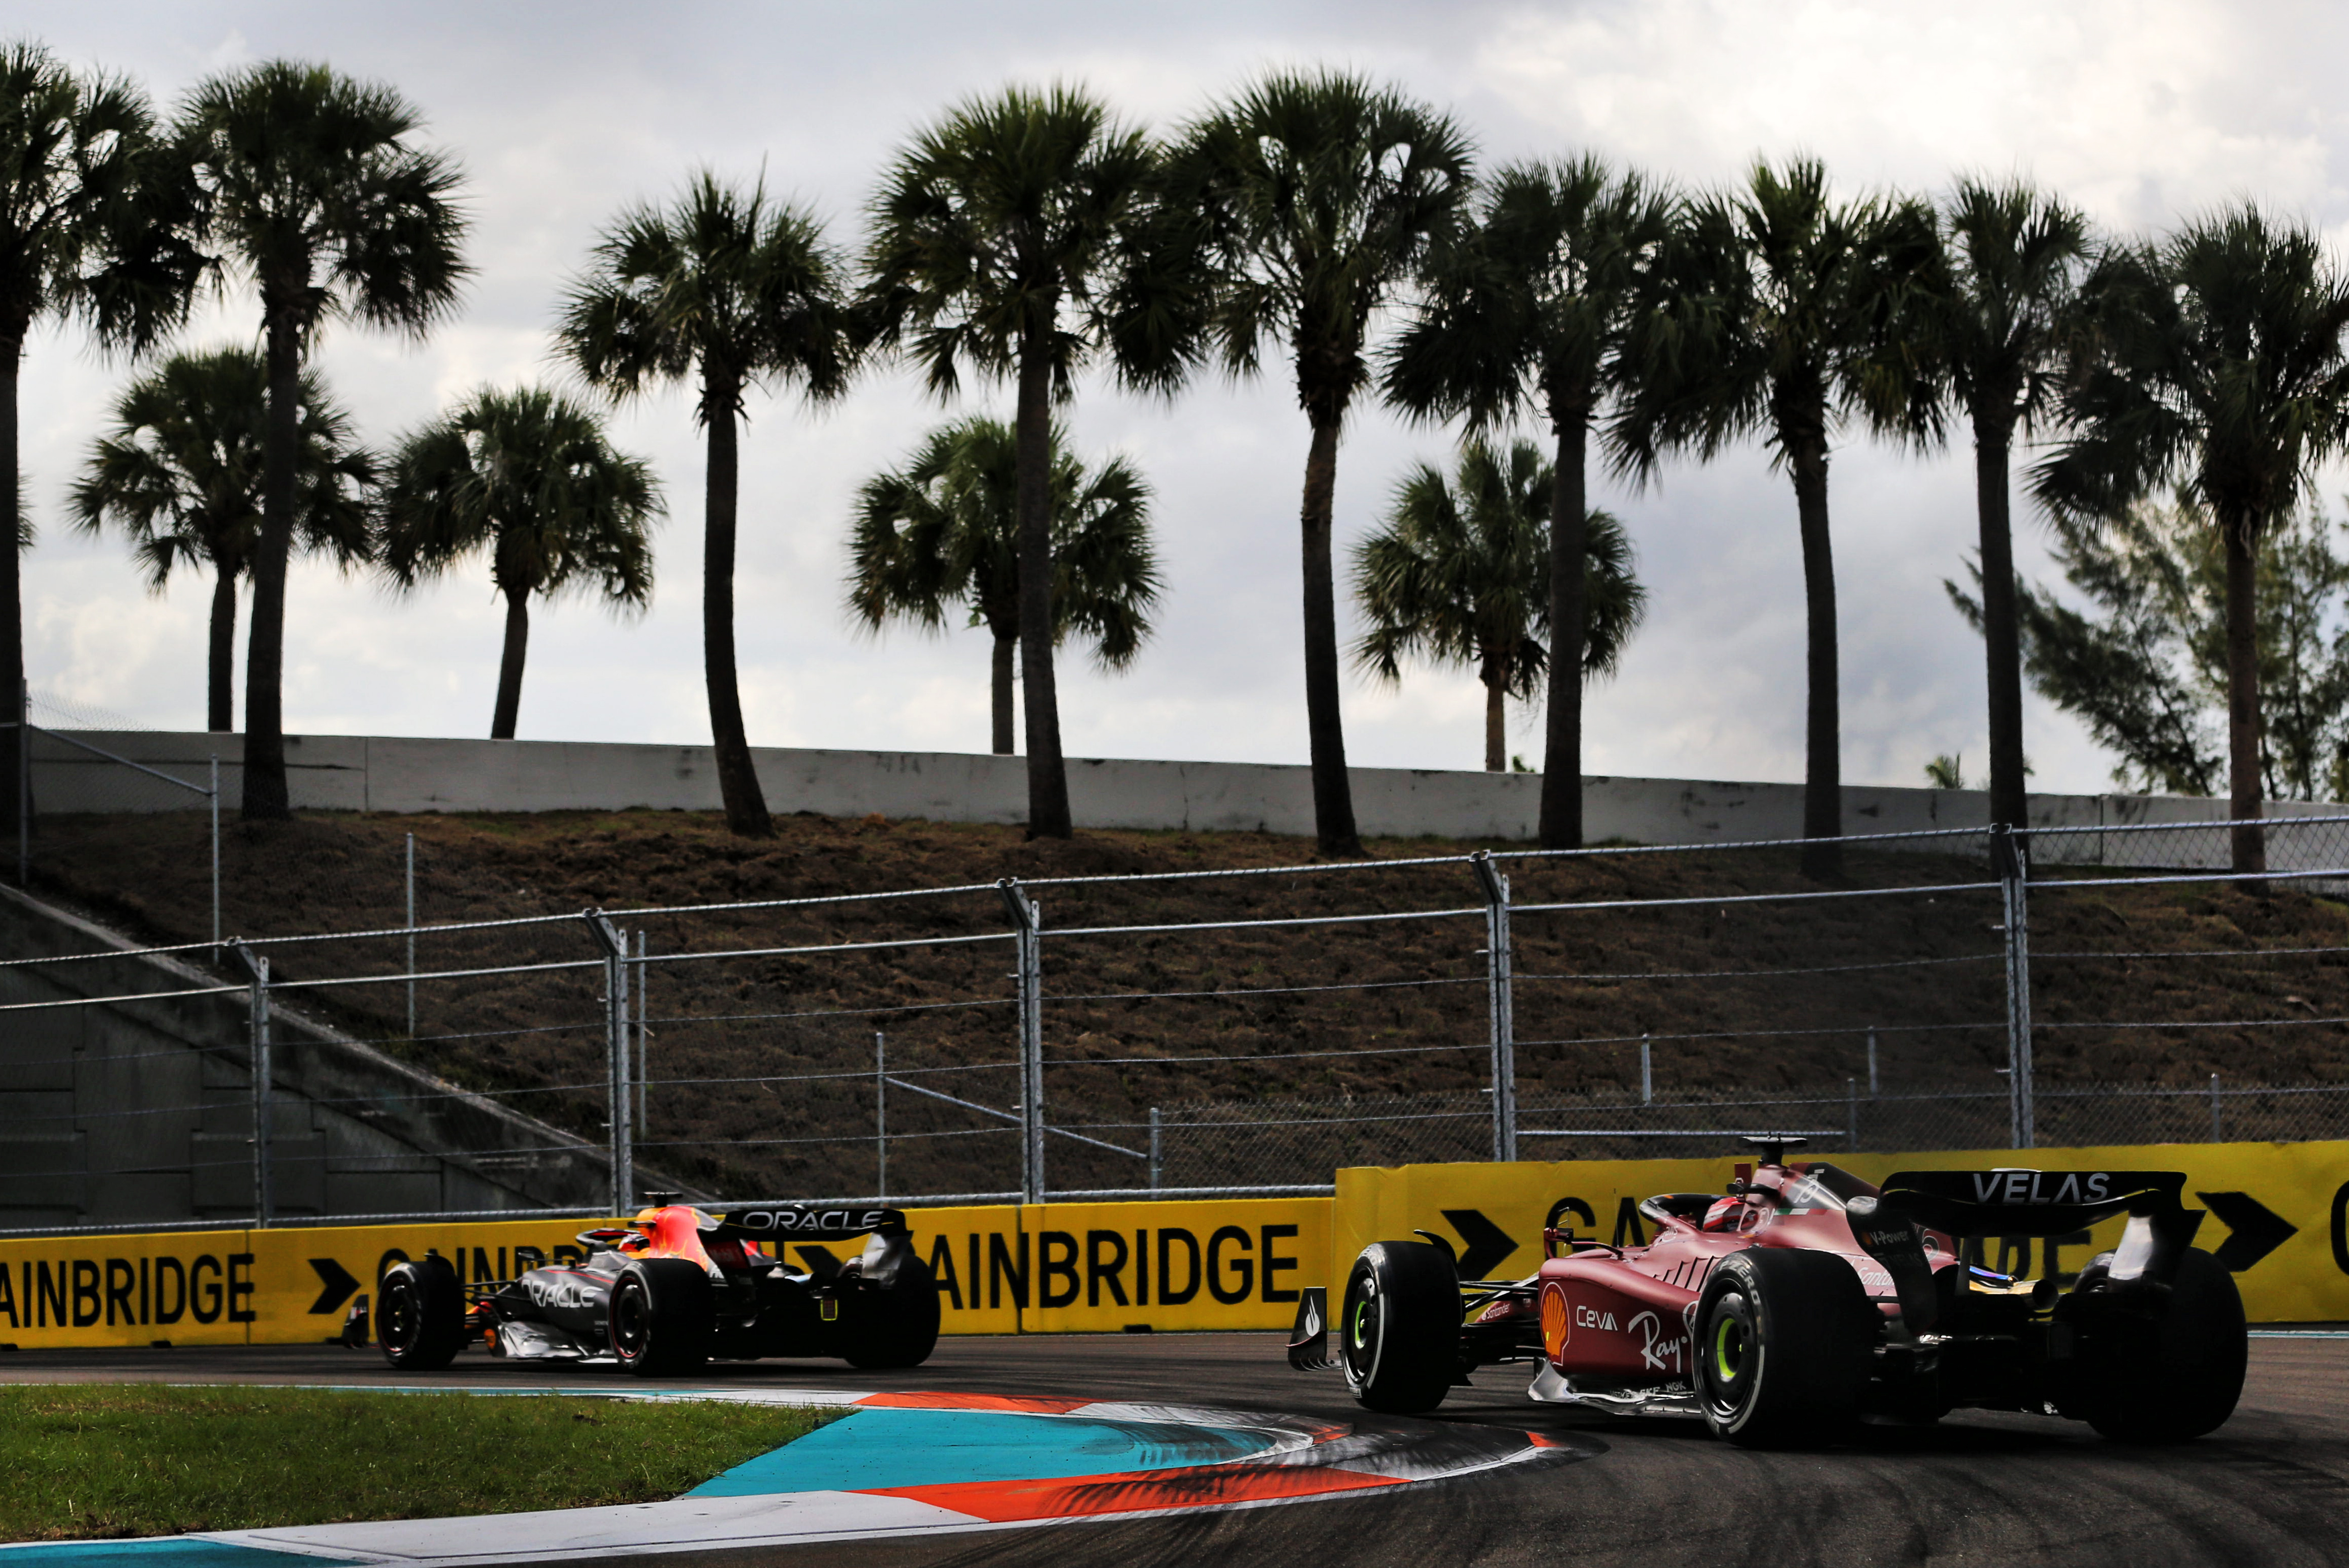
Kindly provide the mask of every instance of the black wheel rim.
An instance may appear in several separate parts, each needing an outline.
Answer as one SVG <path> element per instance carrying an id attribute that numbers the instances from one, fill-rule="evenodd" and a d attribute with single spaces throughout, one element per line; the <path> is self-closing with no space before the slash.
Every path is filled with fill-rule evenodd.
<path id="1" fill-rule="evenodd" d="M 418 1311 L 412 1289 L 402 1281 L 391 1284 L 381 1293 L 380 1343 L 389 1351 L 404 1353 L 413 1345 L 420 1330 L 420 1314 Z"/>
<path id="2" fill-rule="evenodd" d="M 640 1358 L 649 1342 L 650 1314 L 643 1288 L 636 1280 L 623 1281 L 613 1299 L 612 1331 L 616 1351 L 625 1359 Z"/>
<path id="3" fill-rule="evenodd" d="M 1373 1280 L 1366 1275 L 1348 1293 L 1341 1331 L 1341 1347 L 1348 1366 L 1359 1378 L 1367 1378 L 1375 1367 L 1381 1330 L 1381 1306 Z"/>
<path id="4" fill-rule="evenodd" d="M 1732 1293 L 1721 1298 L 1708 1322 L 1704 1340 L 1699 1354 L 1708 1411 L 1718 1423 L 1731 1421 L 1742 1411 L 1751 1395 L 1759 1352 L 1744 1296 Z"/>

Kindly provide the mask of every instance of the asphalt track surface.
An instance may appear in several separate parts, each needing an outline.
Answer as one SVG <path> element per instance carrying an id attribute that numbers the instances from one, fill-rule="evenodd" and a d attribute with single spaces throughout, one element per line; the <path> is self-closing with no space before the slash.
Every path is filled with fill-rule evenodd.
<path id="1" fill-rule="evenodd" d="M 1968 1411 L 1929 1429 L 1869 1428 L 1851 1445 L 1817 1452 L 1752 1453 L 1713 1440 L 1693 1422 L 1609 1419 L 1526 1402 L 1512 1369 L 1489 1369 L 1475 1390 L 1456 1390 L 1434 1418 L 1538 1432 L 1588 1456 L 1579 1463 L 1515 1466 L 1449 1482 L 1327 1501 L 1120 1522 L 1085 1522 L 944 1537 L 662 1556 L 677 1568 L 923 1568 L 1050 1563 L 1141 1568 L 1206 1563 L 1294 1568 L 1518 1563 L 1778 1568 L 1907 1563 L 2118 1565 L 2349 1563 L 2349 1338 L 2254 1339 L 2243 1406 L 2216 1435 L 2176 1449 L 2140 1450 L 2108 1444 L 2077 1423 Z M 1371 1425 L 1334 1374 L 1292 1374 L 1277 1334 L 950 1338 L 916 1372 L 875 1375 L 822 1361 L 712 1366 L 696 1384 L 940 1390 L 1187 1403 L 1316 1416 Z M 399 1381 L 374 1354 L 323 1347 L 20 1352 L 0 1359 L 0 1381 L 124 1381 L 378 1384 Z M 590 1369 L 556 1374 L 469 1354 L 429 1381 L 557 1385 L 616 1376 Z"/>

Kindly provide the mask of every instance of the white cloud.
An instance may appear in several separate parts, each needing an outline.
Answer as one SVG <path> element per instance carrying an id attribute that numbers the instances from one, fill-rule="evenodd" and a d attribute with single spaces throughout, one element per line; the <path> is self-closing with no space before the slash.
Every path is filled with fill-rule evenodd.
<path id="1" fill-rule="evenodd" d="M 809 202 L 850 244 L 871 179 L 904 134 L 951 101 L 1009 80 L 1088 79 L 1136 118 L 1166 124 L 1267 64 L 1333 61 L 1391 77 L 1457 111 L 1493 159 L 1588 148 L 1694 182 L 1732 178 L 1756 151 L 1816 151 L 1845 185 L 1938 186 L 1953 169 L 2029 170 L 2115 224 L 2145 224 L 2248 193 L 2349 234 L 2333 76 L 2345 29 L 2326 8 L 2095 1 L 2074 6 L 1699 3 L 1453 7 L 1439 28 L 1416 6 L 1205 5 L 1133 16 L 1064 5 L 992 13 L 942 5 L 837 13 L 713 6 L 502 9 L 433 4 L 359 11 L 246 3 L 101 8 L 40 0 L 15 19 L 71 57 L 137 73 L 167 102 L 219 65 L 288 54 L 398 84 L 468 167 L 478 275 L 461 315 L 421 346 L 336 327 L 318 361 L 375 440 L 388 439 L 475 385 L 550 376 L 545 332 L 559 288 L 609 214 L 705 163 Z M 1156 484 L 1168 593 L 1158 639 L 1127 677 L 1064 666 L 1065 742 L 1073 753 L 1304 760 L 1296 528 L 1306 429 L 1278 373 L 1252 387 L 1205 383 L 1170 407 L 1089 389 L 1071 416 L 1081 448 L 1131 452 Z M 854 484 L 908 449 L 941 413 L 905 376 L 880 376 L 818 416 L 787 398 L 755 403 L 744 445 L 739 641 L 753 739 L 763 743 L 982 750 L 988 735 L 984 634 L 858 639 L 839 612 L 840 540 Z M 1803 610 L 1790 491 L 1751 451 L 1705 468 L 1677 464 L 1644 494 L 1599 487 L 1636 536 L 1654 608 L 1619 679 L 1591 690 L 1588 766 L 1613 774 L 1797 778 L 1801 765 Z M 1974 536 L 1970 464 L 1961 455 L 1921 462 L 1856 443 L 1835 459 L 1847 778 L 1909 784 L 1937 751 L 1982 755 L 1980 647 L 1941 596 Z M 44 540 L 26 565 L 34 681 L 160 724 L 201 722 L 204 584 L 149 599 L 114 542 L 77 539 L 58 521 L 60 496 L 124 372 L 51 333 L 27 355 L 24 446 Z M 700 441 L 686 395 L 666 394 L 618 413 L 615 438 L 656 462 L 670 497 L 653 611 L 627 624 L 576 602 L 535 613 L 521 725 L 525 736 L 688 741 L 707 737 L 699 670 Z M 502 617 L 480 568 L 401 601 L 309 566 L 297 573 L 288 628 L 288 721 L 313 731 L 486 733 Z M 1400 694 L 1347 685 L 1350 755 L 1366 764 L 1475 767 L 1482 758 L 1482 694 L 1465 672 L 1413 672 Z M 1340 458 L 1340 541 L 1369 527 L 1395 473 L 1446 440 L 1365 410 Z M 2034 706 L 2030 747 L 2043 787 L 2101 788 L 2109 764 L 2071 722 Z M 197 340 L 251 340 L 249 299 L 209 311 Z M 1537 750 L 1534 714 L 1512 711 L 1511 747 Z M 1002 407 L 1000 390 L 975 388 L 966 406 Z"/>

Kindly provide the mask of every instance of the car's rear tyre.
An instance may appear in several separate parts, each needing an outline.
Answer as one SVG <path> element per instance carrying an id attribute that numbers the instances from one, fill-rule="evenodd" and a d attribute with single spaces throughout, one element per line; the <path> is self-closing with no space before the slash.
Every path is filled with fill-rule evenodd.
<path id="1" fill-rule="evenodd" d="M 1440 1406 L 1458 1370 L 1463 1312 L 1453 1261 L 1440 1249 L 1424 1242 L 1388 1241 L 1366 1247 L 1350 1272 L 1337 1323 L 1340 1364 L 1353 1397 L 1368 1409 L 1391 1414 L 1416 1414 Z"/>
<path id="2" fill-rule="evenodd" d="M 843 1337 L 843 1355 L 852 1366 L 867 1370 L 901 1369 L 921 1366 L 934 1350 L 941 1324 L 941 1310 L 934 1275 L 917 1257 L 900 1262 L 890 1288 L 850 1291 L 845 1304 L 853 1314 Z"/>
<path id="3" fill-rule="evenodd" d="M 715 1331 L 715 1299 L 708 1274 L 698 1265 L 677 1258 L 629 1262 L 615 1283 L 607 1305 L 607 1331 L 612 1348 L 624 1369 L 641 1376 L 675 1376 L 697 1371 L 708 1361 Z"/>
<path id="4" fill-rule="evenodd" d="M 1698 1301 L 1697 1390 L 1708 1427 L 1718 1436 L 1745 1447 L 1780 1447 L 1834 1440 L 1848 1430 L 1857 1417 L 1865 1383 L 1875 1314 L 1853 1267 L 1837 1254 L 1758 1246 L 1729 1256 L 1713 1269 Z"/>
<path id="5" fill-rule="evenodd" d="M 437 1371 L 452 1363 L 464 1342 L 464 1291 L 451 1266 L 443 1258 L 429 1257 L 396 1264 L 383 1273 L 378 1287 L 377 1317 L 378 1343 L 389 1366 L 403 1371 Z"/>
<path id="6" fill-rule="evenodd" d="M 2246 1319 L 2239 1290 L 2230 1273 L 2206 1251 L 2190 1248 L 2183 1256 L 2162 1314 L 2156 1320 L 2110 1314 L 2086 1333 L 2081 1345 L 2083 1415 L 2106 1438 L 2137 1445 L 2186 1441 L 2210 1432 L 2230 1418 L 2240 1396 L 2246 1368 L 2248 1342 Z"/>

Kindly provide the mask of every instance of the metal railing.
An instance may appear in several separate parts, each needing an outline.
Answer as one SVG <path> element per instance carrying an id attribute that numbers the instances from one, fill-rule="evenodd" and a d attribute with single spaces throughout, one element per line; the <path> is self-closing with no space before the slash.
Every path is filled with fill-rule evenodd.
<path id="1" fill-rule="evenodd" d="M 57 1148 L 54 1168 L 19 1159 L 18 1189 L 99 1174 L 190 1182 L 200 1209 L 264 1225 L 387 1214 L 620 1210 L 646 1185 L 720 1193 L 857 1191 L 850 1178 L 895 1202 L 1322 1190 L 1338 1164 L 1696 1151 L 1757 1127 L 1800 1130 L 1830 1147 L 1955 1147 L 2192 1136 L 2312 1137 L 2349 1132 L 2349 1084 L 2280 1081 L 2243 1042 L 2341 1038 L 2349 1027 L 2349 932 L 2329 894 L 2349 886 L 2340 816 L 2276 820 L 2261 909 L 2292 899 L 2301 934 L 2264 945 L 2208 946 L 2189 906 L 2240 897 L 2231 873 L 2157 868 L 2159 848 L 2192 867 L 2230 824 L 1850 836 L 1847 853 L 1899 852 L 1866 868 L 1883 886 L 1803 886 L 1780 846 L 1516 850 L 1384 862 L 1062 877 L 476 920 L 419 921 L 411 877 L 401 924 L 0 961 L 0 1012 L 23 1042 L 48 1019 L 105 1008 L 136 1022 L 103 1051 L 0 1047 L 0 1066 L 27 1085 L 7 1124 L 20 1148 Z M 208 1058 L 204 1092 L 107 1109 L 60 1085 L 98 1059 L 128 1074 Z M 2189 1085 L 2093 1079 L 2147 1033 L 2213 1045 Z M 441 1192 L 441 1207 L 335 1199 L 336 1180 L 357 1189 Z M 2095 978 L 2129 964 L 2157 969 L 2182 1002 Z M 2191 980 L 2234 965 L 2288 978 L 2293 992 Z M 2088 944 L 2095 909 L 2159 941 Z M 2129 835 L 2125 855 L 2057 836 Z M 246 1103 L 233 1127 L 220 1085 L 241 1077 Z M 190 1153 L 163 1159 L 153 1146 L 183 1125 Z M 1745 1063 L 1776 1079 L 1735 1085 Z M 2033 919 L 2056 934 L 2034 957 Z M 2063 1060 L 2048 1080 L 2033 1044 Z"/>

